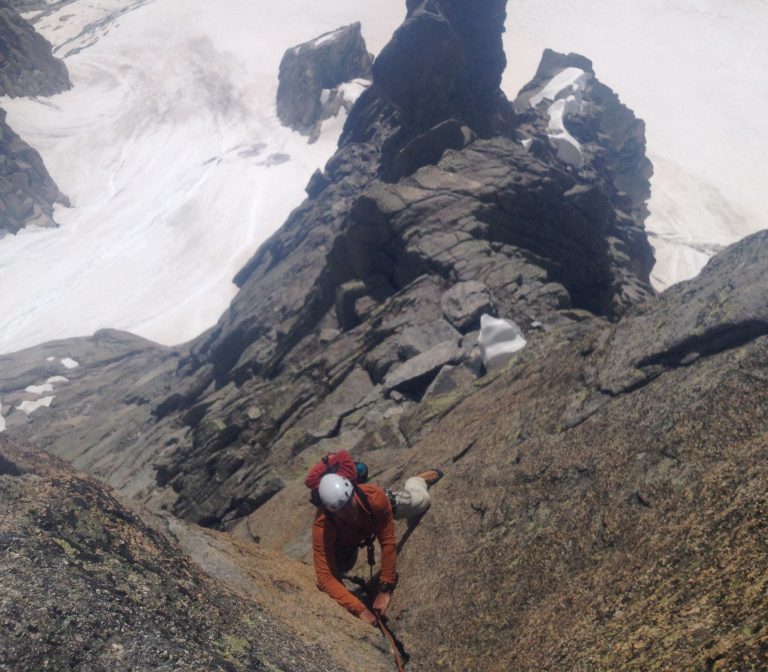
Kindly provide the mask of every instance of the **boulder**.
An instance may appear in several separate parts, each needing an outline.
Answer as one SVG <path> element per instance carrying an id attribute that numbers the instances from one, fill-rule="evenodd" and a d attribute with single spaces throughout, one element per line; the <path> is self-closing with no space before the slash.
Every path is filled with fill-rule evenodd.
<path id="1" fill-rule="evenodd" d="M 443 342 L 452 341 L 457 344 L 461 337 L 460 333 L 444 320 L 437 320 L 430 322 L 407 327 L 401 333 L 397 341 L 398 354 L 402 360 L 406 360 L 416 356 Z"/>
<path id="2" fill-rule="evenodd" d="M 302 133 L 311 134 L 319 122 L 336 114 L 341 107 L 351 108 L 357 93 L 339 86 L 357 79 L 371 79 L 371 59 L 362 36 L 360 22 L 341 28 L 289 49 L 285 52 L 280 65 L 277 98 L 277 114 L 283 124 Z"/>
<path id="3" fill-rule="evenodd" d="M 492 299 L 485 284 L 475 281 L 458 283 L 445 292 L 441 301 L 441 305 L 445 318 L 457 329 L 464 332 L 477 328 L 481 315 L 485 313 L 494 313 L 495 311 Z"/>
<path id="4" fill-rule="evenodd" d="M 397 367 L 386 376 L 383 385 L 385 391 L 396 391 L 413 394 L 420 396 L 435 376 L 444 365 L 458 362 L 461 356 L 461 350 L 454 341 L 447 341 L 437 345 L 423 353 L 414 357 Z"/>
<path id="5" fill-rule="evenodd" d="M 441 369 L 424 394 L 424 400 L 428 400 L 429 398 L 453 392 L 471 383 L 476 377 L 472 370 L 465 365 L 458 366 L 452 365 L 445 365 Z"/>

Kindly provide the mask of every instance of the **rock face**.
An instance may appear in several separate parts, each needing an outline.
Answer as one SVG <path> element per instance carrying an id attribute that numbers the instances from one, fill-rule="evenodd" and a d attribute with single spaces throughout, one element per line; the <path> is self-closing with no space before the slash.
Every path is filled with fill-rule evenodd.
<path id="1" fill-rule="evenodd" d="M 674 287 L 613 327 L 592 321 L 550 333 L 520 353 L 513 368 L 457 407 L 412 449 L 424 464 L 449 464 L 448 476 L 434 488 L 432 509 L 400 558 L 402 610 L 392 621 L 420 670 L 433 669 L 429 661 L 441 659 L 443 669 L 493 670 L 667 670 L 672 669 L 763 670 L 768 660 L 768 641 L 762 621 L 767 605 L 768 551 L 762 541 L 766 532 L 765 494 L 768 405 L 768 326 L 763 319 L 766 309 L 768 234 L 761 232 L 719 254 L 695 280 Z"/>
<path id="2" fill-rule="evenodd" d="M 190 669 L 221 670 L 315 670 L 388 669 L 386 656 L 373 646 L 375 633 L 364 632 L 364 626 L 334 613 L 328 600 L 320 601 L 308 567 L 277 562 L 268 553 L 169 521 L 166 534 L 199 555 L 213 579 L 93 478 L 78 473 L 42 452 L 0 437 L 0 573 L 3 589 L 0 593 L 0 669 L 23 672 L 44 669 L 96 670 L 101 669 L 163 670 Z M 311 609 L 319 625 L 306 627 L 306 609 Z"/>
<path id="3" fill-rule="evenodd" d="M 45 226 L 56 226 L 53 216 L 53 207 L 56 202 L 69 205 L 67 197 L 60 191 L 49 175 L 39 154 L 12 131 L 5 121 L 6 112 L 0 108 L 0 156 L 3 160 L 0 164 L 0 234 L 4 231 L 15 233 L 26 225 Z"/>
<path id="4" fill-rule="evenodd" d="M 15 96 L 48 96 L 69 89 L 71 85 L 66 67 L 62 61 L 53 57 L 51 45 L 41 36 L 35 32 L 31 25 L 19 16 L 17 12 L 7 0 L 0 0 L 0 95 Z"/>
<path id="5" fill-rule="evenodd" d="M 480 312 L 487 311 L 515 321 L 527 338 L 535 323 L 550 328 L 588 315 L 616 319 L 629 307 L 651 296 L 645 261 L 623 238 L 642 237 L 643 203 L 636 206 L 615 187 L 611 161 L 588 161 L 578 174 L 562 164 L 544 142 L 541 153 L 527 150 L 516 138 L 511 107 L 497 87 L 505 61 L 500 42 L 505 4 L 465 2 L 409 4 L 409 15 L 374 67 L 374 83 L 353 108 L 337 153 L 312 182 L 312 194 L 236 276 L 241 291 L 215 327 L 178 354 L 153 353 L 151 382 L 130 354 L 109 370 L 106 380 L 122 379 L 129 390 L 131 420 L 107 436 L 100 420 L 90 434 L 97 443 L 81 448 L 81 431 L 64 419 L 99 389 L 98 407 L 128 407 L 98 379 L 104 357 L 96 352 L 68 397 L 59 396 L 43 411 L 48 423 L 17 423 L 18 431 L 62 456 L 78 455 L 78 464 L 195 522 L 229 529 L 289 494 L 295 476 L 325 452 L 345 447 L 381 460 L 410 445 L 429 427 L 431 410 L 420 403 L 439 374 L 456 381 L 474 379 L 482 367 L 476 346 Z M 417 83 L 402 88 L 393 77 L 404 54 L 415 59 L 410 70 L 431 93 L 420 98 Z M 413 170 L 426 147 L 432 162 L 391 182 L 399 156 Z M 616 144 L 601 135 L 594 142 L 594 155 L 611 156 Z M 4 412 L 17 407 L 11 399 L 2 399 Z M 445 138 L 456 144 L 452 150 L 439 147 Z M 147 483 L 149 470 L 156 469 L 156 484 Z M 595 81 L 584 97 L 587 102 L 598 86 Z"/>
<path id="6" fill-rule="evenodd" d="M 460 0 L 408 0 L 407 5 L 407 18 L 373 64 L 377 89 L 400 111 L 403 124 L 413 129 L 426 130 L 447 119 L 456 117 L 485 138 L 507 128 L 509 111 L 499 87 L 506 60 L 503 50 L 502 39 L 506 0 L 492 0 L 476 7 Z"/>
<path id="7" fill-rule="evenodd" d="M 354 23 L 287 50 L 281 61 L 279 72 L 279 83 L 277 95 L 277 109 L 278 117 L 284 125 L 316 138 L 321 121 L 336 115 L 341 107 L 351 109 L 355 97 L 341 85 L 356 79 L 371 80 L 371 57 L 367 51 L 359 23 Z"/>
<path id="8" fill-rule="evenodd" d="M 68 201 L 50 177 L 38 153 L 17 136 L 5 122 L 6 114 L 0 107 L 0 234 L 7 232 L 15 233 L 26 225 L 54 226 L 53 209 L 55 202 L 68 205 Z M 52 56 L 51 47 L 5 0 L 0 0 L 0 95 L 17 96 L 53 95 L 71 87 L 65 64 Z"/>

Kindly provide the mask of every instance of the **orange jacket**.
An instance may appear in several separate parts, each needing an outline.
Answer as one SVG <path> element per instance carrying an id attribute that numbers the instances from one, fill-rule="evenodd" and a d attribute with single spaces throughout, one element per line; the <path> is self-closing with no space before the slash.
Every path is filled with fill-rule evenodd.
<path id="1" fill-rule="evenodd" d="M 336 517 L 330 518 L 323 510 L 319 509 L 315 519 L 312 532 L 314 564 L 318 588 L 336 600 L 353 614 L 358 615 L 366 608 L 364 604 L 344 587 L 335 565 L 335 548 L 340 547 L 357 547 L 373 534 L 379 541 L 381 548 L 381 561 L 380 580 L 384 582 L 395 583 L 397 579 L 396 570 L 396 541 L 393 516 L 389 499 L 385 491 L 380 487 L 369 484 L 362 484 L 358 486 L 366 496 L 371 510 L 367 511 L 359 497 L 357 501 L 363 510 L 356 529 Z"/>

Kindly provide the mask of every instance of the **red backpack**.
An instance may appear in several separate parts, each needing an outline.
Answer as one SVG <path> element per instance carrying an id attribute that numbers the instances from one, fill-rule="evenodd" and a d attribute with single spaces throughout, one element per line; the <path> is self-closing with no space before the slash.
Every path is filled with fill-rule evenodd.
<path id="1" fill-rule="evenodd" d="M 335 473 L 347 479 L 354 485 L 367 482 L 368 470 L 364 463 L 355 461 L 347 451 L 342 450 L 325 456 L 311 468 L 305 480 L 305 485 L 312 491 L 310 500 L 314 505 L 319 505 L 318 488 L 322 477 L 330 473 Z"/>

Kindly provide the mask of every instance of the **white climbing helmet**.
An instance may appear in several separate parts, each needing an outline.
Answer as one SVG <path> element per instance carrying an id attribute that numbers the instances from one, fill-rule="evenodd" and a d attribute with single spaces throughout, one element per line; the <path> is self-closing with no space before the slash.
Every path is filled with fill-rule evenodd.
<path id="1" fill-rule="evenodd" d="M 325 474 L 321 479 L 318 490 L 321 502 L 327 509 L 333 512 L 338 511 L 345 506 L 352 496 L 353 492 L 353 487 L 351 482 L 347 479 L 337 474 Z"/>

